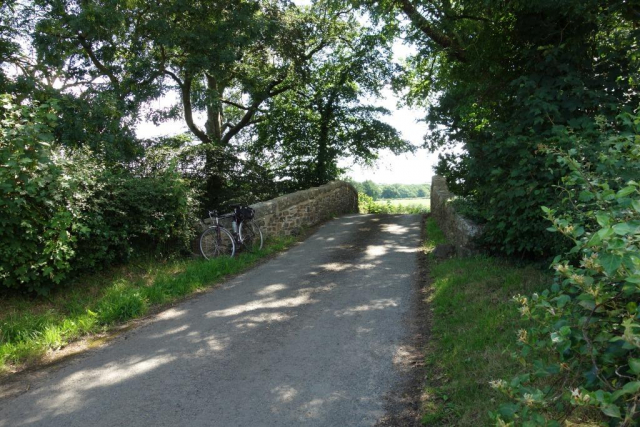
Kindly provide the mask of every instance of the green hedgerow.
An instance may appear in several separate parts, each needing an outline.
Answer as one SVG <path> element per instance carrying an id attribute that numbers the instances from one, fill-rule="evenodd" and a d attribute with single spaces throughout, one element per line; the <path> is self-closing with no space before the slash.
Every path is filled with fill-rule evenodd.
<path id="1" fill-rule="evenodd" d="M 566 255 L 556 257 L 553 263 L 557 279 L 552 287 L 538 294 L 516 297 L 522 315 L 531 321 L 532 326 L 519 332 L 520 359 L 527 369 L 524 373 L 508 381 L 495 380 L 493 386 L 511 398 L 511 402 L 501 406 L 493 415 L 498 425 L 561 426 L 565 419 L 598 410 L 611 427 L 637 425 L 640 413 L 640 252 L 640 158 L 640 117 L 624 116 L 624 120 L 631 130 L 612 135 L 603 131 L 603 150 L 596 165 L 587 163 L 577 149 L 563 152 L 541 148 L 556 154 L 560 163 L 572 172 L 563 180 L 561 189 L 571 207 L 558 214 L 556 209 L 542 208 L 551 224 L 549 231 L 561 234 L 574 244 Z"/>

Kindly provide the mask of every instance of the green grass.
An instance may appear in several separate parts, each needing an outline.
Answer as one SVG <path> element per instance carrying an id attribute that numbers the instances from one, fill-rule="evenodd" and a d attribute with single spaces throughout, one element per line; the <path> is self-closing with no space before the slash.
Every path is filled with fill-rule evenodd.
<path id="1" fill-rule="evenodd" d="M 386 203 L 387 201 L 394 205 L 405 206 L 423 206 L 428 210 L 430 206 L 430 198 L 407 198 L 405 199 L 381 199 L 377 201 L 381 202 Z"/>
<path id="2" fill-rule="evenodd" d="M 37 361 L 48 351 L 60 348 L 84 336 L 105 331 L 114 325 L 143 316 L 153 307 L 172 302 L 222 281 L 225 277 L 244 271 L 262 258 L 285 249 L 296 240 L 291 238 L 271 241 L 261 251 L 254 253 L 244 253 L 231 259 L 195 260 L 182 260 L 160 263 L 152 260 L 138 265 L 132 264 L 108 273 L 84 278 L 68 285 L 47 298 L 10 297 L 0 301 L 0 373 L 10 371 L 22 365 Z"/>
<path id="3" fill-rule="evenodd" d="M 446 239 L 443 232 L 441 231 L 433 217 L 429 216 L 426 220 L 426 235 L 424 245 L 424 249 L 428 254 L 436 248 L 434 247 L 440 244 L 446 243 Z"/>
<path id="4" fill-rule="evenodd" d="M 515 294 L 530 294 L 548 287 L 550 280 L 549 274 L 533 267 L 519 267 L 500 260 L 484 257 L 456 258 L 440 261 L 429 258 L 429 268 L 432 281 L 432 288 L 428 299 L 432 313 L 430 341 L 427 349 L 426 362 L 427 383 L 422 420 L 425 425 L 468 426 L 483 426 L 492 424 L 487 411 L 497 409 L 504 399 L 501 395 L 490 388 L 489 381 L 497 379 L 509 379 L 518 373 L 521 368 L 519 364 L 510 354 L 516 350 L 517 331 L 525 325 L 511 300 Z M 431 217 L 427 219 L 425 249 L 428 253 L 439 243 L 444 243 L 444 237 Z"/>

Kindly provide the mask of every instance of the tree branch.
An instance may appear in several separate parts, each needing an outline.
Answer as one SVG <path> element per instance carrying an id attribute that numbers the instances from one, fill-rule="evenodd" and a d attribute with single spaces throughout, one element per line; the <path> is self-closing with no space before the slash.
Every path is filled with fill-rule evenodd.
<path id="1" fill-rule="evenodd" d="M 229 128 L 229 131 L 222 138 L 222 142 L 226 144 L 238 133 L 245 127 L 249 125 L 256 111 L 259 111 L 259 105 L 267 99 L 291 89 L 292 87 L 287 85 L 274 90 L 278 85 L 284 81 L 286 76 L 281 76 L 269 84 L 261 96 L 258 96 L 252 103 L 245 114 L 237 124 Z"/>
<path id="2" fill-rule="evenodd" d="M 232 101 L 222 99 L 221 102 L 235 107 L 239 109 L 246 110 L 250 110 L 250 107 L 246 107 L 240 104 L 236 103 Z M 265 111 L 258 108 L 257 110 L 263 112 Z"/>
<path id="3" fill-rule="evenodd" d="M 319 41 L 321 42 L 315 48 L 311 49 L 308 53 L 304 55 L 303 59 L 308 60 L 312 58 L 314 54 L 325 48 L 329 43 L 324 40 Z"/>
<path id="4" fill-rule="evenodd" d="M 207 134 L 197 127 L 193 120 L 192 106 L 190 96 L 192 77 L 186 74 L 184 82 L 181 86 L 181 91 L 184 114 L 185 120 L 190 130 L 204 143 L 210 143 L 211 141 Z M 180 80 L 172 72 L 169 76 L 174 76 L 174 79 Z"/>
<path id="5" fill-rule="evenodd" d="M 460 20 L 464 19 L 490 23 L 492 22 L 490 19 L 482 17 L 463 14 L 461 15 L 446 15 L 446 19 Z"/>
<path id="6" fill-rule="evenodd" d="M 453 39 L 433 28 L 430 22 L 419 12 L 414 4 L 409 0 L 395 0 L 405 14 L 417 28 L 437 44 L 446 50 L 449 55 L 461 62 L 466 62 L 466 58 L 464 50 Z"/>
<path id="7" fill-rule="evenodd" d="M 119 89 L 120 83 L 116 76 L 98 59 L 93 50 L 91 45 L 86 38 L 81 32 L 77 32 L 78 39 L 81 45 L 89 57 L 91 61 L 102 74 L 107 76 L 111 82 L 115 89 Z M 122 94 L 119 95 L 122 96 Z"/>

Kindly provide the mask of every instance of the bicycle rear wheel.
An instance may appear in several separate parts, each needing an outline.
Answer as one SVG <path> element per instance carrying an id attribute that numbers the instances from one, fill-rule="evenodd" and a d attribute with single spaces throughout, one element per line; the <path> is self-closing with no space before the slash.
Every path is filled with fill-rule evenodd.
<path id="1" fill-rule="evenodd" d="M 253 252 L 262 249 L 263 245 L 263 236 L 261 231 L 258 225 L 254 221 L 250 220 L 246 220 L 241 222 L 239 229 L 239 239 L 242 244 L 248 251 Z"/>
<path id="2" fill-rule="evenodd" d="M 218 226 L 214 226 L 209 228 L 202 233 L 200 237 L 200 252 L 205 259 L 211 259 L 217 257 L 233 257 L 235 253 L 235 243 L 233 238 L 229 231 L 222 227 Z"/>

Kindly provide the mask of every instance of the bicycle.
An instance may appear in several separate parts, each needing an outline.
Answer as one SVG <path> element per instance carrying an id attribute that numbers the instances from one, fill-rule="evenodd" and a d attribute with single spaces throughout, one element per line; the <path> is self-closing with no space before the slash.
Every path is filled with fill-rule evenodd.
<path id="1" fill-rule="evenodd" d="M 233 205 L 234 210 L 233 213 L 220 215 L 214 210 L 208 212 L 210 219 L 215 222 L 200 235 L 200 251 L 205 259 L 209 259 L 221 256 L 234 257 L 237 244 L 242 246 L 250 252 L 262 249 L 263 245 L 263 234 L 259 227 L 253 220 L 255 212 L 251 207 L 239 205 Z M 221 225 L 219 219 L 231 218 L 232 232 Z"/>

